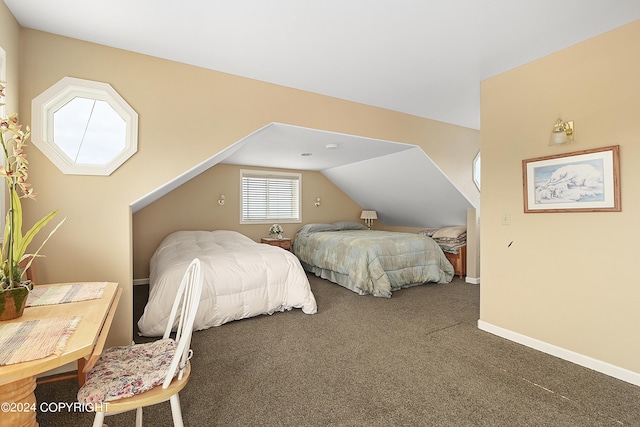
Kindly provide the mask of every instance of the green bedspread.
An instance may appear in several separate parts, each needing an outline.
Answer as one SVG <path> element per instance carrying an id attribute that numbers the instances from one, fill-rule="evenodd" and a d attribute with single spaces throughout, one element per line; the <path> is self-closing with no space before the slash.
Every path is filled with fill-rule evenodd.
<path id="1" fill-rule="evenodd" d="M 390 232 L 371 230 L 349 230 L 345 231 L 326 231 L 296 234 L 293 246 L 293 250 L 305 269 L 319 276 L 332 281 L 362 295 L 367 294 L 382 297 L 390 297 L 393 290 L 429 282 L 448 283 L 453 279 L 454 270 L 437 244 L 430 238 L 419 234 Z"/>

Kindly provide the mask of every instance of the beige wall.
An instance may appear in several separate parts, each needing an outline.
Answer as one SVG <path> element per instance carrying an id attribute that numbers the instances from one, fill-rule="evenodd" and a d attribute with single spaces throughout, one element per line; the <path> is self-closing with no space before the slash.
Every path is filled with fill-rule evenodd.
<path id="1" fill-rule="evenodd" d="M 132 335 L 132 284 L 133 274 L 132 219 L 130 204 L 270 122 L 276 122 L 420 145 L 444 171 L 461 180 L 460 187 L 471 180 L 470 164 L 479 146 L 479 135 L 476 131 L 386 110 L 221 73 L 23 28 L 21 32 L 22 51 L 20 58 L 21 73 L 20 110 L 25 123 L 30 122 L 30 104 L 32 99 L 65 75 L 110 83 L 139 114 L 139 148 L 137 153 L 109 177 L 93 177 L 64 175 L 34 147 L 29 147 L 28 155 L 31 162 L 31 181 L 39 193 L 38 202 L 26 209 L 26 221 L 31 223 L 55 207 L 67 221 L 45 248 L 46 259 L 38 260 L 39 276 L 44 281 L 110 280 L 118 282 L 125 288 L 108 344 L 130 342 Z"/>
<path id="2" fill-rule="evenodd" d="M 640 178 L 640 77 L 640 21 L 633 23 L 485 81 L 481 84 L 482 214 L 482 244 L 481 321 L 541 342 L 603 362 L 633 373 L 640 373 L 640 342 L 638 338 L 640 290 L 634 266 L 638 258 L 634 244 L 640 239 L 640 193 L 637 188 Z M 522 160 L 536 157 L 619 144 L 621 154 L 622 213 L 523 213 Z M 567 146 L 551 147 L 547 145 L 552 127 L 558 116 L 575 122 L 575 143 Z M 500 225 L 502 213 L 511 213 L 511 225 Z"/>
<path id="3" fill-rule="evenodd" d="M 0 2 L 0 46 L 6 53 L 7 62 L 6 67 L 6 83 L 7 87 L 5 100 L 6 108 L 6 113 L 10 114 L 18 111 L 19 99 L 19 41 L 20 27 L 15 19 L 8 10 L 4 2 Z"/>
<path id="4" fill-rule="evenodd" d="M 4 102 L 5 104 L 5 114 L 8 115 L 19 111 L 19 65 L 20 27 L 15 19 L 8 10 L 4 2 L 0 2 L 0 47 L 5 51 L 6 59 L 6 75 L 4 76 L 6 86 Z M 5 208 L 8 204 L 8 200 L 5 189 L 4 183 L 0 188 L 0 214 L 4 217 L 0 221 L 0 225 L 4 225 Z"/>
<path id="5" fill-rule="evenodd" d="M 256 241 L 268 236 L 268 229 L 271 224 L 249 225 L 239 225 L 240 213 L 240 169 L 257 169 L 233 165 L 218 164 L 140 211 L 133 214 L 133 240 L 134 278 L 149 278 L 149 260 L 155 249 L 164 237 L 176 230 L 205 230 L 226 229 L 240 232 Z M 319 172 L 311 171 L 293 171 L 302 173 L 302 223 L 282 223 L 285 237 L 293 237 L 295 232 L 303 223 L 324 223 L 345 220 L 358 221 L 362 208 L 358 205 Z M 221 193 L 225 195 L 225 204 L 221 207 L 217 202 Z M 321 197 L 321 205 L 315 208 L 316 197 Z"/>

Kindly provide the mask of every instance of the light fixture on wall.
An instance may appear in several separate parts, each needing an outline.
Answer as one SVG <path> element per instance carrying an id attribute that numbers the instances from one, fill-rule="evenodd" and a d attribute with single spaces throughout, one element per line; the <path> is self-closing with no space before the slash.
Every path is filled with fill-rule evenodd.
<path id="1" fill-rule="evenodd" d="M 221 194 L 219 200 L 218 198 L 218 203 L 221 207 L 222 206 L 225 204 L 225 198 L 224 194 Z"/>
<path id="2" fill-rule="evenodd" d="M 549 145 L 558 145 L 570 143 L 574 141 L 574 122 L 572 121 L 565 122 L 560 118 L 558 118 L 554 126 L 551 136 L 550 140 Z"/>
<path id="3" fill-rule="evenodd" d="M 363 210 L 360 218 L 363 219 L 368 228 L 370 229 L 372 224 L 375 219 L 377 219 L 377 212 L 374 210 Z"/>
<path id="4" fill-rule="evenodd" d="M 315 207 L 319 207 L 321 203 L 321 198 L 319 197 L 317 197 L 315 203 L 314 202 Z"/>

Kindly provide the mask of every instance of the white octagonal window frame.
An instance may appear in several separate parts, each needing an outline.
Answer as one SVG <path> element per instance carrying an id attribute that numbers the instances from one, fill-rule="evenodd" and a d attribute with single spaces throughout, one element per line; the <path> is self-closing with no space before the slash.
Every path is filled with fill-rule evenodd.
<path id="1" fill-rule="evenodd" d="M 138 124 L 138 115 L 133 109 L 115 90 L 112 86 L 106 83 L 69 77 L 65 77 L 32 100 L 32 141 L 63 173 L 68 174 L 108 176 L 132 156 L 137 150 Z M 81 98 L 97 101 L 104 101 L 124 122 L 124 147 L 110 158 L 97 163 L 87 163 L 77 162 L 73 159 L 54 141 L 54 116 L 77 98 Z"/>
<path id="2" fill-rule="evenodd" d="M 481 153 L 479 150 L 478 152 L 474 158 L 472 166 L 472 175 L 473 181 L 479 191 L 481 191 Z"/>

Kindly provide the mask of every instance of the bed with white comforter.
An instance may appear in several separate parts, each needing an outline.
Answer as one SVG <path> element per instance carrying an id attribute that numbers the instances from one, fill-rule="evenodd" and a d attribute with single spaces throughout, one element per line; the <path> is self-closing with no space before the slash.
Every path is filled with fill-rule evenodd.
<path id="1" fill-rule="evenodd" d="M 237 232 L 226 230 L 210 231 L 178 231 L 167 236 L 156 250 L 150 261 L 150 282 L 149 299 L 143 314 L 138 323 L 140 334 L 147 336 L 159 336 L 163 334 L 179 284 L 190 262 L 197 257 L 201 260 L 204 282 L 201 302 L 196 316 L 194 330 L 200 330 L 219 325 L 235 320 L 297 308 L 308 314 L 316 314 L 317 306 L 306 275 L 298 259 L 290 252 L 281 248 L 256 242 Z"/>

